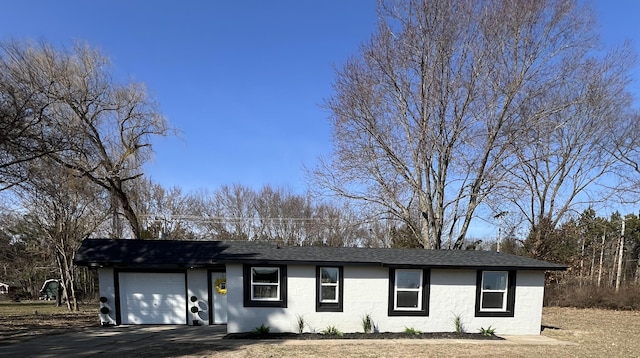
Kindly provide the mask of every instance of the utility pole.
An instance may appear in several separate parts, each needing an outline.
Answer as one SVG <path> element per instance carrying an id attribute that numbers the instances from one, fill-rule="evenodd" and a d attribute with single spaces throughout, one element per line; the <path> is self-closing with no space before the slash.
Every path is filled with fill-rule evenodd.
<path id="1" fill-rule="evenodd" d="M 501 237 L 502 225 L 502 217 L 510 212 L 506 211 L 502 211 L 500 212 L 494 216 L 494 219 L 498 219 L 499 220 L 498 227 L 498 233 L 496 246 L 497 252 L 500 252 Z"/>

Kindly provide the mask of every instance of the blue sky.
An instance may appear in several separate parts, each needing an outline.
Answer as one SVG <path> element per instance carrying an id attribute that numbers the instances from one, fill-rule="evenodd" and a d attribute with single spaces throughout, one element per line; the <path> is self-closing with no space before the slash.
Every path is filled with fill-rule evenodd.
<path id="1" fill-rule="evenodd" d="M 331 93 L 334 66 L 340 66 L 372 33 L 376 24 L 375 0 L 316 0 L 140 1 L 29 0 L 4 2 L 0 10 L 0 39 L 43 39 L 55 44 L 70 45 L 73 40 L 82 40 L 102 50 L 113 62 L 113 72 L 116 77 L 144 82 L 173 127 L 181 131 L 180 137 L 155 140 L 156 156 L 147 168 L 147 175 L 165 187 L 178 186 L 188 191 L 202 188 L 215 189 L 225 184 L 239 183 L 258 189 L 266 184 L 287 187 L 302 194 L 306 187 L 303 165 L 314 167 L 318 156 L 330 154 L 331 142 L 328 113 L 319 106 Z M 627 38 L 640 45 L 640 2 L 633 0 L 607 1 L 593 1 L 602 28 L 601 33 L 607 46 L 619 45 Z M 633 92 L 640 94 L 639 85 L 634 83 Z"/>

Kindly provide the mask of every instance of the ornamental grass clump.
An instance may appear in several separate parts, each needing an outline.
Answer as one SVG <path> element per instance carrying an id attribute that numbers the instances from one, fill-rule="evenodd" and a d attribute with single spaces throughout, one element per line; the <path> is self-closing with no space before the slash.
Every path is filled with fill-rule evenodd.
<path id="1" fill-rule="evenodd" d="M 455 330 L 456 333 L 463 333 L 466 331 L 465 330 L 461 315 L 455 313 L 453 321 L 454 322 Z"/>
<path id="2" fill-rule="evenodd" d="M 373 322 L 370 314 L 367 314 L 363 316 L 361 320 L 362 326 L 364 333 L 371 333 L 373 329 Z"/>
<path id="3" fill-rule="evenodd" d="M 305 325 L 306 325 L 304 317 L 301 315 L 297 315 L 297 329 L 299 334 L 302 334 L 304 330 Z"/>
<path id="4" fill-rule="evenodd" d="M 265 325 L 264 323 L 260 326 L 253 329 L 252 333 L 259 335 L 265 335 L 269 333 L 270 331 L 270 327 Z"/>
<path id="5" fill-rule="evenodd" d="M 479 330 L 480 333 L 484 336 L 491 336 L 495 335 L 495 327 L 494 329 L 491 325 L 487 328 L 481 327 Z"/>
<path id="6" fill-rule="evenodd" d="M 330 336 L 343 336 L 343 332 L 342 332 L 334 326 L 330 325 L 321 332 L 324 334 Z"/>
<path id="7" fill-rule="evenodd" d="M 417 335 L 422 334 L 422 331 L 415 329 L 412 327 L 405 327 L 404 332 L 404 333 L 413 335 Z"/>

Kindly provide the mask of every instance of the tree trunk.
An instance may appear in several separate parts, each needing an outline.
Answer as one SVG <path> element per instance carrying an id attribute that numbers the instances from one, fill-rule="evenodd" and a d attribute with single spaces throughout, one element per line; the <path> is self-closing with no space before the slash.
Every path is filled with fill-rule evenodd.
<path id="1" fill-rule="evenodd" d="M 74 287 L 75 283 L 73 269 L 70 260 L 68 260 L 68 256 L 58 247 L 56 258 L 59 267 L 61 278 L 61 282 L 59 286 L 62 286 L 62 290 L 65 298 L 68 310 L 73 312 L 78 311 L 78 306 Z"/>
<path id="2" fill-rule="evenodd" d="M 63 282 L 62 280 L 59 280 L 56 291 L 56 307 L 60 307 L 62 304 L 62 300 L 63 290 L 62 286 Z"/>
<path id="3" fill-rule="evenodd" d="M 599 267 L 597 283 L 597 287 L 600 287 L 601 283 L 603 267 L 603 259 L 604 253 L 605 241 L 606 233 L 603 233 L 602 238 L 600 254 L 599 263 Z"/>
<path id="4" fill-rule="evenodd" d="M 616 287 L 615 285 L 616 292 L 618 292 L 620 287 L 622 276 L 622 269 L 624 249 L 625 239 L 624 240 L 625 230 L 625 221 L 623 217 L 622 223 L 621 236 L 620 235 L 619 248 L 618 261 L 616 279 Z"/>
<path id="5" fill-rule="evenodd" d="M 585 241 L 586 241 L 584 237 L 583 236 L 582 241 L 580 256 L 580 271 L 579 275 L 580 279 L 580 283 L 579 281 L 580 286 L 583 286 L 583 277 L 584 263 L 584 259 Z"/>
<path id="6" fill-rule="evenodd" d="M 614 286 L 617 263 L 618 256 L 617 255 L 619 248 L 619 240 L 615 240 L 613 247 L 612 253 L 613 257 L 613 261 L 611 267 L 609 271 L 609 275 L 608 284 L 609 287 Z"/>
<path id="7" fill-rule="evenodd" d="M 595 245 L 592 250 L 592 257 L 589 274 L 589 280 L 591 285 L 593 284 L 593 280 L 595 269 L 594 271 L 595 264 L 596 250 Z"/>

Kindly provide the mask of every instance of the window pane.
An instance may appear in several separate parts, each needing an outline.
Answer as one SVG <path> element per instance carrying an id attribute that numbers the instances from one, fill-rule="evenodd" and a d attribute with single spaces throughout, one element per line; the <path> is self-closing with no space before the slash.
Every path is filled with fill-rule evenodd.
<path id="1" fill-rule="evenodd" d="M 254 285 L 253 288 L 253 298 L 261 299 L 264 298 L 273 298 L 277 299 L 278 297 L 278 286 L 276 285 L 264 285 L 266 286 L 258 285 Z"/>
<path id="2" fill-rule="evenodd" d="M 321 299 L 324 300 L 329 300 L 333 301 L 337 300 L 337 296 L 336 295 L 337 291 L 337 287 L 335 286 L 325 286 L 321 287 Z"/>
<path id="3" fill-rule="evenodd" d="M 507 284 L 507 272 L 483 272 L 483 290 L 506 290 Z"/>
<path id="4" fill-rule="evenodd" d="M 503 309 L 503 301 L 504 293 L 500 292 L 483 292 L 482 309 Z"/>
<path id="5" fill-rule="evenodd" d="M 252 268 L 252 283 L 279 283 L 279 268 Z"/>
<path id="6" fill-rule="evenodd" d="M 399 291 L 401 292 L 397 292 L 397 306 L 398 308 L 402 307 L 407 308 L 417 308 L 418 306 L 418 296 L 419 292 L 409 292 Z"/>
<path id="7" fill-rule="evenodd" d="M 406 271 L 396 270 L 396 288 L 421 288 L 421 272 L 415 271 Z"/>
<path id="8" fill-rule="evenodd" d="M 324 283 L 337 283 L 338 281 L 338 268 L 321 268 L 321 282 Z"/>

